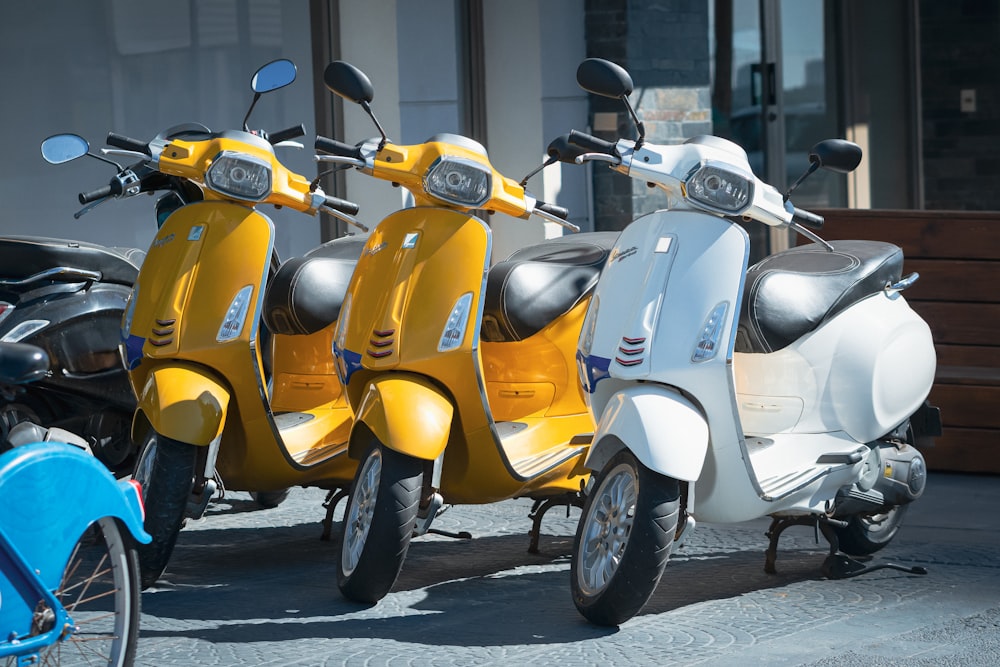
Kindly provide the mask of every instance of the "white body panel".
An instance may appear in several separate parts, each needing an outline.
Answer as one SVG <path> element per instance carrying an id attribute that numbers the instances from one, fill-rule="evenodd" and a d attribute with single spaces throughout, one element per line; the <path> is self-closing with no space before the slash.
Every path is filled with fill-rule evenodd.
<path id="1" fill-rule="evenodd" d="M 622 446 L 628 447 L 648 468 L 673 478 L 690 481 L 687 510 L 699 521 L 739 522 L 771 514 L 823 513 L 840 488 L 856 481 L 871 466 L 872 450 L 866 445 L 889 432 L 912 414 L 926 398 L 934 375 L 935 357 L 928 327 L 901 298 L 890 299 L 882 293 L 864 299 L 783 350 L 769 354 L 734 354 L 733 346 L 748 257 L 748 239 L 741 227 L 720 217 L 689 210 L 659 211 L 637 219 L 622 234 L 600 279 L 578 350 L 584 387 L 598 426 L 588 466 L 596 470 Z M 714 357 L 694 362 L 692 358 L 709 314 L 720 304 L 726 304 Z M 703 447 L 698 423 L 707 425 L 708 445 Z M 681 449 L 661 454 L 660 448 Z"/>

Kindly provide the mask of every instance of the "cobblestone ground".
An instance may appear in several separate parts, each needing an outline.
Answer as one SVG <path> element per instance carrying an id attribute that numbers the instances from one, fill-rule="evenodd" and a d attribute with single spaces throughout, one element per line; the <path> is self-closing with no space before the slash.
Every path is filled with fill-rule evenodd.
<path id="1" fill-rule="evenodd" d="M 576 612 L 569 595 L 569 555 L 579 511 L 552 510 L 545 518 L 539 554 L 528 554 L 529 501 L 452 508 L 434 523 L 438 529 L 471 531 L 472 541 L 430 535 L 415 539 L 394 591 L 376 606 L 357 605 L 341 597 L 336 585 L 336 541 L 320 542 L 323 491 L 299 488 L 277 509 L 257 510 L 247 494 L 233 493 L 211 507 L 206 517 L 185 527 L 164 579 L 144 594 L 138 665 L 380 665 L 589 664 L 612 665 L 995 665 L 1000 664 L 1000 519 L 993 513 L 1000 500 L 1000 478 L 933 474 L 924 497 L 914 504 L 896 541 L 877 555 L 876 561 L 927 567 L 926 577 L 885 570 L 846 580 L 828 581 L 819 573 L 825 552 L 809 528 L 795 527 L 783 533 L 775 576 L 763 573 L 766 521 L 730 526 L 699 525 L 683 548 L 676 551 L 652 600 L 640 614 L 617 629 L 592 627 Z"/>

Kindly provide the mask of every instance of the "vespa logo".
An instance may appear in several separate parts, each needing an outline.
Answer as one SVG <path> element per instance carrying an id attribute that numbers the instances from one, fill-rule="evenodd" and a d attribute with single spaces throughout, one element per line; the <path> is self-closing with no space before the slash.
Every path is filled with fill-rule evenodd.
<path id="1" fill-rule="evenodd" d="M 609 257 L 609 262 L 619 261 L 620 262 L 638 253 L 638 249 L 635 245 L 627 249 L 622 250 L 615 248 Z"/>
<path id="2" fill-rule="evenodd" d="M 373 256 L 383 250 L 387 247 L 387 242 L 383 242 L 371 248 L 365 250 L 364 254 L 368 256 Z"/>
<path id="3" fill-rule="evenodd" d="M 172 233 L 160 239 L 156 239 L 152 244 L 152 248 L 158 248 L 163 246 L 173 241 L 176 236 Z"/>

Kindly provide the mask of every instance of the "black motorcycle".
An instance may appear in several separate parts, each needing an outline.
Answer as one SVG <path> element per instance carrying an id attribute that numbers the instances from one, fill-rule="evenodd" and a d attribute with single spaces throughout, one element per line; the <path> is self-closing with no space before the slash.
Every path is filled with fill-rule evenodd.
<path id="1" fill-rule="evenodd" d="M 10 447 L 7 434 L 19 423 L 29 421 L 51 428 L 60 428 L 82 435 L 94 453 L 118 477 L 130 473 L 135 453 L 129 432 L 136 401 L 118 350 L 123 312 L 145 252 L 136 249 L 107 247 L 83 242 L 28 236 L 0 236 L 0 341 L 28 343 L 42 348 L 50 358 L 51 368 L 44 378 L 13 391 L 9 387 L 0 393 L 0 452 Z"/>

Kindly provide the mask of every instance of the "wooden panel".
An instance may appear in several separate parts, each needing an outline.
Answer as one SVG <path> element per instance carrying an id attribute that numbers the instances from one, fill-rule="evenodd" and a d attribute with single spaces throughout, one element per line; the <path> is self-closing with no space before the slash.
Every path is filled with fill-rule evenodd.
<path id="1" fill-rule="evenodd" d="M 1000 343 L 1000 304 L 985 304 L 920 301 L 909 301 L 911 307 L 926 320 L 931 329 L 935 343 L 943 344 L 980 345 L 987 346 Z"/>
<path id="2" fill-rule="evenodd" d="M 931 404 L 940 408 L 942 421 L 946 429 L 952 427 L 1000 429 L 1000 386 L 984 386 L 936 384 L 932 389 L 929 399 Z M 999 440 L 996 446 L 1000 446 Z"/>
<path id="3" fill-rule="evenodd" d="M 936 343 L 938 369 L 944 366 L 964 366 L 976 368 L 987 368 L 994 369 L 1000 372 L 1000 347 L 994 346 L 951 345 L 943 343 Z M 998 331 L 996 343 L 1000 344 L 1000 331 Z"/>
<path id="4" fill-rule="evenodd" d="M 980 259 L 997 259 L 1000 246 L 1000 214 L 945 211 L 892 211 L 829 209 L 818 211 L 827 220 L 819 235 L 827 239 L 867 239 L 888 241 L 899 245 L 907 256 L 931 258 Z"/>
<path id="5" fill-rule="evenodd" d="M 934 446 L 919 449 L 925 458 L 930 469 L 935 470 L 1000 474 L 1000 432 L 984 429 L 946 428 L 942 436 L 936 439 Z"/>
<path id="6" fill-rule="evenodd" d="M 903 294 L 909 300 L 939 300 L 996 303 L 1000 302 L 1000 292 L 997 288 L 1000 283 L 1000 261 L 931 260 L 906 257 L 904 261 L 904 273 L 917 272 L 920 276 L 919 280 Z"/>

